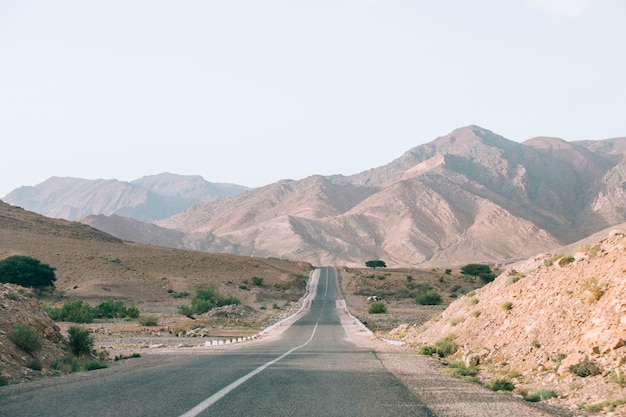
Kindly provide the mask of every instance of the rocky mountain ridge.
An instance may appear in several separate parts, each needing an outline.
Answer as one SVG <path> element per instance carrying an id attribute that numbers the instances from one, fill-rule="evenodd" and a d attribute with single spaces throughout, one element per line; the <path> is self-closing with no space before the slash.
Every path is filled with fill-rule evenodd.
<path id="1" fill-rule="evenodd" d="M 167 173 L 155 174 L 128 182 L 111 179 L 90 180 L 77 178 L 53 177 L 35 186 L 23 186 L 6 195 L 2 200 L 7 203 L 27 209 L 49 217 L 75 220 L 91 215 L 116 215 L 147 222 L 165 218 L 195 205 L 212 201 L 247 190 L 247 187 L 231 184 L 210 183 L 199 176 L 186 176 Z"/>
<path id="2" fill-rule="evenodd" d="M 626 138 L 570 143 L 556 138 L 535 138 L 523 143 L 513 142 L 478 126 L 469 126 L 412 149 L 391 163 L 351 176 L 313 176 L 298 181 L 286 180 L 191 209 L 155 223 L 160 227 L 196 234 L 186 242 L 196 248 L 260 256 L 279 256 L 291 259 L 303 259 L 316 264 L 362 265 L 364 260 L 379 258 L 394 266 L 432 266 L 461 265 L 471 262 L 506 263 L 573 242 L 612 225 L 626 221 L 625 176 Z"/>
<path id="3" fill-rule="evenodd" d="M 468 126 L 414 148 L 388 164 L 354 175 L 313 176 L 299 180 L 286 180 L 199 205 L 147 225 L 112 216 L 88 217 L 82 221 L 121 238 L 144 243 L 197 250 L 308 261 L 314 264 L 359 266 L 369 259 L 384 259 L 389 266 L 413 266 L 418 267 L 459 266 L 472 262 L 507 263 L 574 242 L 600 230 L 626 221 L 626 138 L 571 142 L 556 138 L 537 137 L 522 143 L 513 142 L 479 126 Z"/>

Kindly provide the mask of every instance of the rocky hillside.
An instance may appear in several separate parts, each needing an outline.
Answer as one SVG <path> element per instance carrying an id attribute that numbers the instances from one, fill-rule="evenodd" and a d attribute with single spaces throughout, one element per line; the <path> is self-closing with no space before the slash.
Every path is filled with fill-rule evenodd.
<path id="1" fill-rule="evenodd" d="M 148 176 L 129 182 L 114 180 L 93 180 L 53 177 L 35 186 L 23 186 L 13 191 L 3 198 L 4 202 L 50 217 L 74 220 L 98 214 L 123 216 L 146 222 L 165 218 L 195 205 L 209 202 L 245 191 L 246 187 L 230 184 L 219 184 L 207 182 L 201 176 L 184 176 L 167 173 Z"/>
<path id="2" fill-rule="evenodd" d="M 626 223 L 602 241 L 579 246 L 570 253 L 540 255 L 507 268 L 495 281 L 455 301 L 440 315 L 421 328 L 402 326 L 392 332 L 410 345 L 433 345 L 438 341 L 452 335 L 459 348 L 458 356 L 470 365 L 479 364 L 483 380 L 495 377 L 511 379 L 521 389 L 553 389 L 572 406 L 597 404 L 606 401 L 626 401 Z M 580 376 L 581 368 L 585 371 L 595 370 L 598 374 L 585 377 Z M 626 405 L 621 410 L 626 414 Z"/>
<path id="3" fill-rule="evenodd" d="M 514 142 L 476 126 L 469 126 L 412 149 L 391 163 L 353 176 L 314 176 L 297 181 L 287 180 L 197 207 L 155 223 L 161 227 L 196 234 L 186 239 L 186 245 L 209 250 L 260 256 L 275 256 L 307 260 L 316 264 L 362 265 L 365 259 L 383 258 L 391 266 L 457 266 L 472 262 L 508 263 L 573 242 L 609 226 L 626 221 L 625 173 L 626 138 L 570 143 L 556 138 L 536 138 L 523 143 Z"/>
<path id="4" fill-rule="evenodd" d="M 66 340 L 59 328 L 40 307 L 38 299 L 32 297 L 29 291 L 19 286 L 8 284 L 0 284 L 0 384 L 14 383 L 36 378 L 53 373 L 52 366 L 55 359 L 61 358 L 69 353 L 69 348 Z M 34 330 L 40 335 L 41 345 L 39 349 L 29 352 L 18 346 L 11 337 L 16 325 L 24 325 Z"/>
<path id="5" fill-rule="evenodd" d="M 0 260 L 16 254 L 33 257 L 56 269 L 56 286 L 64 300 L 80 299 L 95 303 L 100 302 L 110 297 L 132 304 L 142 303 L 142 310 L 150 311 L 151 305 L 160 306 L 167 305 L 167 311 L 175 312 L 178 305 L 189 303 L 187 298 L 173 298 L 172 293 L 193 292 L 194 288 L 210 284 L 216 284 L 224 294 L 232 293 L 244 303 L 258 307 L 262 303 L 272 303 L 272 297 L 276 295 L 278 303 L 285 294 L 273 294 L 272 288 L 301 278 L 310 272 L 311 264 L 271 258 L 253 258 L 240 256 L 164 248 L 126 242 L 81 223 L 48 218 L 35 213 L 0 202 Z M 241 289 L 239 285 L 255 276 L 263 278 L 267 288 Z M 290 290 L 296 292 L 304 290 L 295 286 Z"/>

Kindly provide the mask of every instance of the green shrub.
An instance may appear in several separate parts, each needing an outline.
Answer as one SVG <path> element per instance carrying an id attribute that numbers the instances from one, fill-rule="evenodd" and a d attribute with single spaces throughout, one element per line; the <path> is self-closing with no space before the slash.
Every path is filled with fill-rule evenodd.
<path id="1" fill-rule="evenodd" d="M 381 302 L 376 302 L 372 304 L 371 304 L 368 310 L 369 314 L 377 314 L 386 313 L 387 310 L 385 304 Z"/>
<path id="2" fill-rule="evenodd" d="M 548 267 L 552 266 L 555 262 L 556 263 L 560 266 L 564 266 L 574 261 L 575 259 L 571 256 L 566 256 L 562 254 L 555 254 L 550 258 L 544 261 L 544 265 Z"/>
<path id="3" fill-rule="evenodd" d="M 478 375 L 479 371 L 475 366 L 470 367 L 466 366 L 464 362 L 453 362 L 448 365 L 450 372 L 453 376 L 462 377 L 474 377 Z"/>
<path id="4" fill-rule="evenodd" d="M 80 300 L 66 302 L 61 308 L 56 308 L 47 306 L 43 306 L 44 310 L 53 321 L 63 321 L 79 323 L 91 323 L 95 316 L 95 309 Z"/>
<path id="5" fill-rule="evenodd" d="M 418 295 L 415 299 L 416 303 L 423 305 L 438 305 L 442 303 L 442 298 L 440 294 L 434 291 L 428 291 Z"/>
<path id="6" fill-rule="evenodd" d="M 510 380 L 506 379 L 492 379 L 486 386 L 490 389 L 494 391 L 512 391 L 515 389 L 515 385 Z"/>
<path id="7" fill-rule="evenodd" d="M 136 318 L 140 317 L 140 313 L 139 309 L 133 306 L 127 308 L 125 317 Z"/>
<path id="8" fill-rule="evenodd" d="M 29 358 L 26 363 L 26 367 L 36 371 L 41 371 L 42 369 L 42 365 L 41 361 L 35 358 Z"/>
<path id="9" fill-rule="evenodd" d="M 139 323 L 144 326 L 157 326 L 158 324 L 158 320 L 156 316 L 152 315 L 145 315 L 139 317 L 138 320 Z"/>
<path id="10" fill-rule="evenodd" d="M 142 356 L 138 353 L 133 353 L 129 355 L 118 355 L 114 357 L 114 361 L 118 361 L 133 358 L 138 358 Z"/>
<path id="11" fill-rule="evenodd" d="M 5 386 L 9 384 L 9 380 L 8 378 L 1 375 L 0 376 L 0 386 Z"/>
<path id="12" fill-rule="evenodd" d="M 584 358 L 586 359 L 581 362 L 575 365 L 571 365 L 568 369 L 570 372 L 580 377 L 585 377 L 598 375 L 602 373 L 602 369 L 594 362 L 588 358 Z"/>
<path id="13" fill-rule="evenodd" d="M 529 402 L 538 402 L 543 401 L 549 399 L 559 397 L 556 391 L 548 389 L 541 389 L 528 394 L 523 398 Z"/>
<path id="14" fill-rule="evenodd" d="M 90 371 L 100 369 L 107 368 L 108 366 L 103 362 L 96 360 L 89 360 L 84 362 L 83 366 L 86 371 Z"/>
<path id="15" fill-rule="evenodd" d="M 9 336 L 10 340 L 17 346 L 24 351 L 30 354 L 32 354 L 40 350 L 42 345 L 41 340 L 41 336 L 37 330 L 23 323 L 16 323 L 14 326 Z"/>
<path id="16" fill-rule="evenodd" d="M 435 344 L 435 349 L 437 354 L 441 357 L 445 357 L 453 355 L 457 351 L 458 347 L 457 343 L 455 342 L 456 336 L 452 334 L 442 339 L 438 340 Z"/>
<path id="17" fill-rule="evenodd" d="M 252 276 L 252 284 L 258 286 L 262 286 L 263 284 L 264 279 L 262 277 L 258 277 L 254 276 L 253 278 Z"/>
<path id="18" fill-rule="evenodd" d="M 431 356 L 436 353 L 436 349 L 434 346 L 428 345 L 423 345 L 419 347 L 418 352 L 420 354 L 428 356 Z"/>
<path id="19" fill-rule="evenodd" d="M 139 317 L 139 310 L 133 306 L 127 308 L 122 301 L 116 301 L 110 298 L 100 303 L 100 304 L 95 307 L 95 317 L 100 318 L 121 318 L 128 317 L 135 318 Z"/>
<path id="20" fill-rule="evenodd" d="M 188 315 L 195 314 L 203 314 L 216 307 L 219 307 L 227 305 L 240 305 L 240 300 L 232 295 L 222 296 L 215 285 L 208 285 L 204 287 L 197 289 L 195 294 L 191 301 L 190 306 L 180 306 L 178 310 L 180 314 Z"/>
<path id="21" fill-rule="evenodd" d="M 78 326 L 71 326 L 68 330 L 69 341 L 70 349 L 73 354 L 77 356 L 86 355 L 90 355 L 93 348 L 93 339 L 88 329 L 83 328 Z"/>
<path id="22" fill-rule="evenodd" d="M 181 291 L 183 292 L 175 292 L 171 293 L 172 297 L 175 298 L 185 298 L 189 296 L 190 295 L 189 292 L 185 291 Z"/>

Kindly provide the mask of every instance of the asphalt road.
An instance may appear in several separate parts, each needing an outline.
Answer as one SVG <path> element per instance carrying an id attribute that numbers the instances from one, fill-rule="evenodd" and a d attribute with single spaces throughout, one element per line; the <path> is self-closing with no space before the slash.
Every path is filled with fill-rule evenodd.
<path id="1" fill-rule="evenodd" d="M 108 369 L 76 374 L 23 384 L 19 387 L 0 387 L 0 416 L 90 416 L 186 416 L 360 416 L 434 416 L 393 374 L 385 369 L 373 350 L 358 347 L 347 340 L 336 311 L 337 285 L 334 268 L 321 268 L 317 283 L 315 296 L 303 316 L 273 341 L 253 343 L 204 355 L 148 355 Z"/>

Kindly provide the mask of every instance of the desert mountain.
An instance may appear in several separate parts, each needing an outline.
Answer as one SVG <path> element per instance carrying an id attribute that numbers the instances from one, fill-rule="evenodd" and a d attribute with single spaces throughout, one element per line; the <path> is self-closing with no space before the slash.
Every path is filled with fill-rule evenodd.
<path id="1" fill-rule="evenodd" d="M 591 141 L 569 142 L 556 138 L 535 138 L 522 143 L 513 142 L 483 128 L 468 126 L 414 148 L 389 164 L 351 176 L 314 176 L 297 181 L 286 180 L 228 198 L 198 206 L 155 223 L 161 227 L 197 234 L 186 242 L 193 247 L 241 254 L 302 259 L 318 264 L 362 265 L 366 259 L 382 258 L 392 265 L 434 266 L 459 265 L 470 262 L 511 262 L 577 240 L 612 225 L 626 221 L 624 192 L 626 181 L 626 138 Z"/>
<path id="2" fill-rule="evenodd" d="M 35 186 L 23 186 L 13 191 L 3 198 L 3 201 L 49 217 L 73 220 L 94 214 L 115 215 L 127 217 L 146 222 L 165 218 L 195 205 L 209 202 L 244 191 L 246 187 L 230 184 L 220 184 L 207 182 L 201 176 L 185 176 L 167 173 L 156 175 L 146 176 L 130 182 L 114 180 L 89 180 L 85 179 L 53 177 Z"/>
<path id="3" fill-rule="evenodd" d="M 389 164 L 350 176 L 313 176 L 299 180 L 286 180 L 195 206 L 149 225 L 144 225 L 117 217 L 88 218 L 83 221 L 121 238 L 150 244 L 236 254 L 302 260 L 320 265 L 337 264 L 360 267 L 367 259 L 383 258 L 389 266 L 458 266 L 472 262 L 507 263 L 577 241 L 600 230 L 626 221 L 626 138 L 570 142 L 558 138 L 538 137 L 519 144 L 478 126 L 468 126 L 411 149 Z"/>

